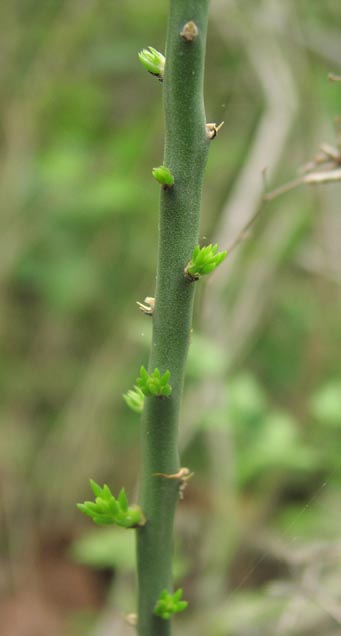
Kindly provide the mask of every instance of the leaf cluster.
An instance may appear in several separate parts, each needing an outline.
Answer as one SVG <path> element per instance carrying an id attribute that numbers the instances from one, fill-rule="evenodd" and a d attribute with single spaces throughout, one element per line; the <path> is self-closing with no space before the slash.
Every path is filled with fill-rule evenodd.
<path id="1" fill-rule="evenodd" d="M 156 180 L 159 183 L 165 187 L 169 188 L 173 186 L 174 184 L 174 178 L 172 174 L 166 166 L 162 165 L 161 166 L 154 168 L 153 168 L 152 172 L 153 176 Z"/>
<path id="2" fill-rule="evenodd" d="M 156 396 L 159 397 L 170 397 L 172 390 L 172 388 L 168 382 L 170 376 L 170 372 L 168 369 L 162 376 L 158 368 L 155 368 L 153 372 L 149 374 L 145 368 L 141 365 L 140 372 L 140 376 L 137 378 L 136 383 L 146 397 Z"/>
<path id="3" fill-rule="evenodd" d="M 211 273 L 225 258 L 227 254 L 227 250 L 218 252 L 218 244 L 214 245 L 210 244 L 202 248 L 198 245 L 194 248 L 191 259 L 187 265 L 184 271 L 186 278 L 192 281 L 198 280 L 202 276 Z"/>
<path id="4" fill-rule="evenodd" d="M 165 58 L 162 53 L 158 51 L 149 45 L 148 49 L 144 49 L 137 54 L 142 65 L 146 68 L 148 72 L 157 77 L 162 81 L 163 79 L 165 63 Z"/>
<path id="5" fill-rule="evenodd" d="M 99 525 L 109 525 L 114 524 L 126 528 L 132 528 L 144 524 L 144 519 L 143 514 L 139 506 L 129 506 L 124 487 L 121 490 L 116 500 L 112 494 L 109 487 L 105 484 L 102 489 L 94 480 L 90 479 L 90 485 L 95 496 L 95 502 L 87 501 L 77 504 L 77 508 L 86 515 L 90 516 L 95 523 Z"/>
<path id="6" fill-rule="evenodd" d="M 172 594 L 170 594 L 167 590 L 163 590 L 160 595 L 159 599 L 154 609 L 154 614 L 166 620 L 169 620 L 173 614 L 181 612 L 185 610 L 188 605 L 188 601 L 181 600 L 183 591 L 180 587 L 177 591 Z"/>
<path id="7" fill-rule="evenodd" d="M 142 390 L 138 386 L 134 386 L 134 388 L 127 391 L 127 393 L 123 394 L 123 398 L 130 409 L 135 412 L 140 414 L 142 412 L 144 404 L 144 394 Z"/>

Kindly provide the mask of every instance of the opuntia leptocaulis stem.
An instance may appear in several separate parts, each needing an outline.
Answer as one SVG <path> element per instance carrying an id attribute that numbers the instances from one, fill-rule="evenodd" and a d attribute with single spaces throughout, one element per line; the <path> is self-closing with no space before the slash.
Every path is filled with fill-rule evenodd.
<path id="1" fill-rule="evenodd" d="M 210 140 L 207 134 L 203 95 L 204 64 L 209 0 L 170 0 L 170 7 L 165 56 L 164 80 L 162 86 L 165 121 L 165 143 L 163 163 L 174 177 L 174 186 L 161 189 L 158 260 L 152 343 L 148 370 L 151 374 L 157 367 L 161 374 L 170 370 L 171 395 L 165 398 L 147 397 L 144 404 L 141 436 L 142 464 L 141 505 L 147 521 L 145 527 L 137 529 L 138 592 L 138 636 L 170 636 L 172 621 L 163 619 L 154 613 L 155 605 L 163 590 L 172 590 L 173 521 L 179 496 L 179 484 L 177 480 L 155 478 L 156 473 L 168 475 L 176 474 L 180 468 L 177 442 L 179 417 L 185 368 L 192 324 L 192 313 L 195 286 L 184 277 L 184 270 L 198 242 L 202 187 Z"/>

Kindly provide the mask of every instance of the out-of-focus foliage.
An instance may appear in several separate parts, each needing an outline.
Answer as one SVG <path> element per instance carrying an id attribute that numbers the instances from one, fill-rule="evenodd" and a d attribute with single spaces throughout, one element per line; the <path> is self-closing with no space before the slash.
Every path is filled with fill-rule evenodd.
<path id="1" fill-rule="evenodd" d="M 96 539 L 74 506 L 87 495 L 88 476 L 125 487 L 131 500 L 138 476 L 139 425 L 137 416 L 126 408 L 122 396 L 134 383 L 141 364 L 147 365 L 151 320 L 137 311 L 135 301 L 154 295 L 159 193 L 150 172 L 163 161 L 162 84 L 143 71 L 137 53 L 150 45 L 163 52 L 168 7 L 166 2 L 127 0 L 26 0 L 0 3 L 0 197 L 1 311 L 0 406 L 1 566 L 0 591 L 4 593 L 0 611 L 3 629 L 7 636 L 19 635 L 6 599 L 11 591 L 29 635 L 33 618 L 20 606 L 22 590 L 34 590 L 33 581 L 42 580 L 55 543 L 63 556 L 73 541 L 76 559 L 106 571 L 113 568 L 108 619 L 113 633 L 124 634 L 125 625 L 116 623 L 132 597 L 130 548 L 109 530 Z M 177 530 L 184 597 L 190 601 L 189 610 L 177 619 L 177 636 L 202 636 L 337 636 L 340 622 L 340 584 L 341 390 L 339 301 L 341 265 L 337 240 L 340 235 L 340 183 L 320 188 L 294 190 L 267 206 L 246 241 L 199 287 L 188 369 L 181 435 L 183 464 L 196 471 L 178 511 Z M 340 72 L 339 0 L 261 0 L 212 0 L 205 81 L 207 121 L 226 121 L 217 139 L 212 142 L 203 201 L 200 245 L 219 243 L 220 250 L 230 247 L 244 215 L 252 214 L 260 203 L 264 174 L 268 189 L 294 177 L 298 168 L 310 160 L 321 143 L 337 144 L 337 117 L 341 115 L 341 86 L 327 81 L 328 71 Z M 68 636 L 98 632 L 106 614 L 107 579 L 91 609 L 91 620 L 83 620 L 79 603 L 69 604 Z M 50 606 L 64 619 L 64 605 L 56 603 L 56 565 L 49 574 Z M 65 625 L 54 628 L 52 613 L 43 633 L 65 635 Z M 37 614 L 43 626 L 44 601 Z"/>
<path id="2" fill-rule="evenodd" d="M 112 529 L 99 529 L 97 527 L 95 531 L 89 531 L 73 545 L 72 556 L 77 560 L 86 565 L 97 568 L 110 568 L 117 569 L 122 573 L 133 571 L 135 564 L 134 543 L 135 543 L 133 534 L 129 532 L 125 532 L 119 529 L 113 531 Z"/>

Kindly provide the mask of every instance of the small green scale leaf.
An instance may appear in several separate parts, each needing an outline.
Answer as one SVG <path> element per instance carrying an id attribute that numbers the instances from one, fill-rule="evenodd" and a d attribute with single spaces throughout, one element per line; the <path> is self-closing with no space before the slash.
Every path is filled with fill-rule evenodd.
<path id="1" fill-rule="evenodd" d="M 129 408 L 133 411 L 137 413 L 141 413 L 143 409 L 144 403 L 144 394 L 138 386 L 134 386 L 134 388 L 130 390 L 125 394 L 123 394 L 123 398 Z"/>
<path id="2" fill-rule="evenodd" d="M 209 274 L 217 268 L 226 257 L 227 251 L 218 252 L 218 244 L 213 245 L 211 243 L 210 245 L 200 248 L 199 244 L 194 248 L 191 259 L 184 269 L 184 274 L 187 279 L 192 282 L 198 280 L 201 276 Z"/>
<path id="3" fill-rule="evenodd" d="M 154 370 L 150 375 L 142 365 L 140 371 L 140 376 L 137 378 L 136 383 L 146 397 L 152 397 L 150 396 L 161 397 L 167 397 L 171 396 L 172 388 L 169 383 L 170 376 L 170 372 L 168 369 L 162 376 L 158 368 L 154 369 Z"/>
<path id="4" fill-rule="evenodd" d="M 181 600 L 183 592 L 181 588 L 172 594 L 165 590 L 160 593 L 159 599 L 156 604 L 154 610 L 154 615 L 161 617 L 165 620 L 169 620 L 173 614 L 181 612 L 185 610 L 188 605 L 188 601 Z"/>
<path id="5" fill-rule="evenodd" d="M 105 484 L 102 489 L 94 480 L 90 480 L 90 485 L 95 496 L 95 502 L 87 501 L 77 504 L 77 508 L 86 515 L 90 516 L 95 523 L 99 525 L 108 525 L 115 524 L 126 528 L 130 528 L 144 525 L 145 522 L 143 514 L 139 506 L 129 506 L 124 487 L 122 488 L 117 499 L 112 495 L 109 487 Z"/>
<path id="6" fill-rule="evenodd" d="M 137 54 L 142 65 L 146 68 L 148 72 L 155 76 L 161 81 L 163 81 L 165 63 L 165 59 L 164 55 L 149 45 L 148 49 L 144 49 Z"/>
<path id="7" fill-rule="evenodd" d="M 174 178 L 171 172 L 170 171 L 166 166 L 163 165 L 156 168 L 153 168 L 152 172 L 153 176 L 159 184 L 163 185 L 165 189 L 166 188 L 171 188 L 174 184 Z"/>

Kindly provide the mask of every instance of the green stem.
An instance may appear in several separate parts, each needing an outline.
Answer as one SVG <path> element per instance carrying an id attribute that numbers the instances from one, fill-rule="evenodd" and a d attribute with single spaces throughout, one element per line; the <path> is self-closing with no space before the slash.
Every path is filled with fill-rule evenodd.
<path id="1" fill-rule="evenodd" d="M 143 469 L 141 503 L 147 522 L 137 533 L 138 579 L 139 587 L 138 636 L 170 636 L 172 623 L 152 615 L 162 589 L 172 590 L 173 521 L 179 494 L 179 481 L 154 475 L 156 473 L 175 474 L 180 468 L 177 444 L 178 422 L 181 403 L 185 366 L 191 330 L 195 283 L 186 282 L 183 271 L 198 240 L 202 186 L 208 151 L 209 141 L 206 134 L 203 95 L 203 82 L 208 6 L 209 0 L 171 0 L 166 49 L 166 62 L 164 83 L 165 137 L 164 165 L 169 168 L 175 179 L 174 187 L 161 190 L 161 202 L 155 312 L 153 318 L 153 335 L 149 371 L 157 367 L 162 374 L 169 368 L 172 391 L 170 398 L 146 397 L 142 421 L 142 463 Z M 198 34 L 191 42 L 180 35 L 185 24 L 193 20 L 198 29 Z"/>

